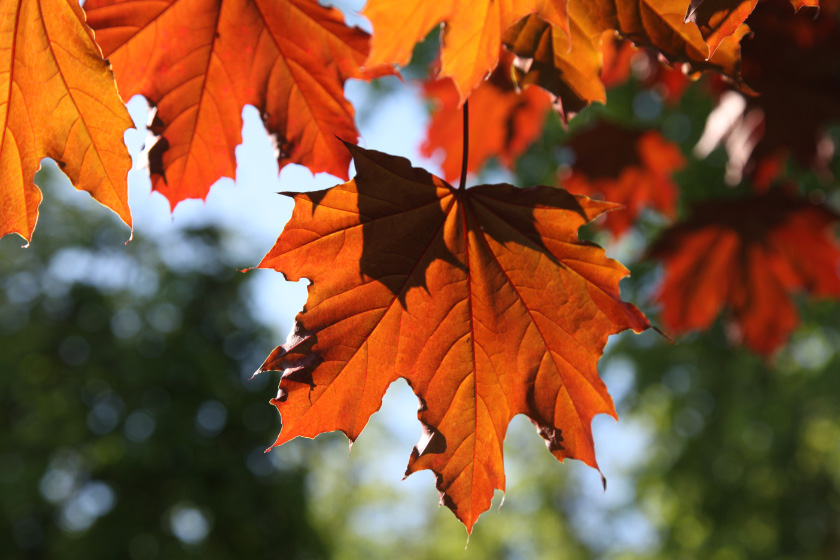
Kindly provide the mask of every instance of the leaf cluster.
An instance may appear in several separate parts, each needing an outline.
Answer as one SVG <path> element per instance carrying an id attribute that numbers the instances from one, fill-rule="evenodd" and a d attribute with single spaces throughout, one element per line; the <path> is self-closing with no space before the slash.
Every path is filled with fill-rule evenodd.
<path id="1" fill-rule="evenodd" d="M 126 178 L 130 160 L 120 138 L 130 124 L 122 99 L 141 94 L 153 108 L 147 157 L 152 187 L 175 206 L 187 198 L 204 198 L 218 178 L 234 176 L 244 105 L 256 107 L 274 143 L 279 168 L 294 162 L 347 180 L 352 155 L 356 177 L 329 190 L 294 195 L 295 212 L 260 265 L 293 280 L 309 279 L 309 298 L 285 344 L 276 348 L 258 371 L 283 371 L 275 404 L 284 421 L 276 446 L 296 437 L 340 430 L 354 441 L 394 380 L 405 378 L 418 398 L 423 436 L 411 454 L 406 473 L 432 470 L 441 499 L 470 530 L 497 490 L 505 490 L 503 443 L 512 416 L 525 413 L 558 461 L 574 457 L 597 469 L 591 422 L 596 413 L 617 414 L 596 366 L 610 336 L 625 330 L 644 331 L 652 325 L 636 306 L 623 300 L 618 284 L 630 271 L 578 231 L 591 221 L 615 238 L 659 230 L 659 240 L 638 249 L 645 259 L 663 261 L 664 273 L 649 306 L 661 305 L 660 326 L 672 336 L 710 328 L 723 312 L 728 340 L 768 357 L 781 348 L 800 322 L 794 297 L 840 297 L 840 252 L 835 234 L 838 214 L 824 203 L 835 164 L 829 126 L 840 117 L 840 26 L 837 0 L 631 0 L 369 1 L 364 10 L 373 32 L 346 25 L 342 12 L 310 0 L 166 0 L 88 0 L 82 9 L 74 0 L 15 0 L 2 8 L 5 21 L 0 150 L 0 235 L 15 233 L 31 240 L 42 194 L 33 180 L 42 157 L 52 157 L 77 189 L 87 191 L 131 227 Z M 422 153 L 444 152 L 443 179 L 389 154 L 358 147 L 355 110 L 342 91 L 349 79 L 372 80 L 397 73 L 435 28 L 438 43 L 423 90 L 434 112 Z M 522 189 L 506 183 L 465 187 L 490 159 L 519 172 L 529 181 Z M 708 114 L 668 110 L 682 104 L 708 108 Z M 672 114 L 657 131 L 651 124 L 665 111 Z"/>

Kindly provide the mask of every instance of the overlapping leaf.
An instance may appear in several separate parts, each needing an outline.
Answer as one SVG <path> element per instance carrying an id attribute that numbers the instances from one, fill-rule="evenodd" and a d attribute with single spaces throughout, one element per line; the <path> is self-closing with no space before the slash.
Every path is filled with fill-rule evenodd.
<path id="1" fill-rule="evenodd" d="M 593 101 L 606 102 L 604 87 L 599 78 L 602 61 L 601 50 L 601 35 L 606 29 L 598 19 L 591 17 L 588 11 L 594 5 L 577 1 L 569 3 L 569 33 L 550 25 L 539 17 L 529 17 L 520 21 L 504 35 L 503 42 L 520 60 L 518 64 L 518 81 L 522 84 L 537 84 L 557 97 L 559 110 L 562 116 L 568 118 Z"/>
<path id="2" fill-rule="evenodd" d="M 837 18 L 838 1 L 824 1 L 818 18 L 804 13 L 793 16 L 786 0 L 761 2 L 750 19 L 756 35 L 744 44 L 744 78 L 760 95 L 743 99 L 734 93 L 723 96 L 720 104 L 710 116 L 703 136 L 697 148 L 700 154 L 708 153 L 717 143 L 724 143 L 729 153 L 728 174 L 732 182 L 740 181 L 743 175 L 750 176 L 759 187 L 767 188 L 790 155 L 802 167 L 810 166 L 826 174 L 832 150 L 824 147 L 832 145 L 823 140 L 827 127 L 840 119 L 840 25 Z"/>
<path id="3" fill-rule="evenodd" d="M 0 141 L 0 236 L 15 232 L 29 241 L 37 221 L 41 192 L 33 181 L 43 156 L 55 160 L 77 189 L 88 191 L 92 197 L 118 214 L 125 223 L 131 226 L 127 187 L 127 175 L 132 162 L 123 143 L 123 134 L 132 123 L 117 91 L 109 65 L 103 58 L 85 21 L 84 15 L 75 0 L 17 0 L 0 3 L 0 99 L 0 119 L 2 126 Z"/>
<path id="4" fill-rule="evenodd" d="M 840 297 L 840 249 L 831 229 L 839 217 L 825 207 L 813 205 L 804 199 L 777 191 L 738 200 L 709 202 L 696 208 L 690 219 L 667 230 L 651 249 L 651 255 L 664 261 L 665 275 L 659 298 L 663 305 L 662 317 L 666 326 L 675 333 L 708 327 L 725 306 L 731 312 L 730 333 L 758 353 L 768 354 L 784 343 L 798 323 L 798 315 L 790 296 L 800 290 L 815 296 Z"/>
<path id="5" fill-rule="evenodd" d="M 745 21 L 758 3 L 758 0 L 691 0 L 685 20 L 696 24 L 700 30 L 703 37 L 709 46 L 712 53 L 718 48 L 725 38 L 735 33 Z"/>
<path id="6" fill-rule="evenodd" d="M 359 67 L 368 55 L 368 34 L 345 25 L 340 11 L 320 6 L 316 0 L 164 0 L 156 3 L 143 0 L 86 0 L 85 9 L 98 41 L 114 66 L 121 93 L 128 97 L 141 94 L 157 107 L 151 129 L 159 138 L 149 153 L 153 187 L 165 195 L 173 206 L 185 198 L 204 198 L 216 179 L 235 176 L 235 148 L 241 141 L 242 107 L 249 103 L 261 112 L 267 129 L 274 138 L 280 166 L 299 162 L 313 170 L 347 178 L 349 158 L 336 136 L 353 141 L 358 136 L 353 119 L 353 109 L 342 93 L 345 79 L 375 75 L 376 70 L 364 75 Z"/>
<path id="7" fill-rule="evenodd" d="M 339 429 L 354 441 L 377 409 L 390 382 L 405 377 L 420 400 L 419 418 L 426 434 L 411 455 L 407 473 L 429 468 L 435 473 L 442 500 L 470 530 L 478 516 L 489 507 L 494 489 L 504 489 L 502 446 L 509 420 L 520 412 L 529 416 L 557 459 L 572 457 L 596 466 L 590 422 L 595 414 L 616 412 L 595 367 L 609 335 L 630 328 L 638 332 L 650 326 L 637 308 L 620 300 L 618 282 L 628 271 L 617 262 L 606 258 L 602 248 L 577 240 L 577 228 L 615 206 L 551 187 L 515 188 L 509 185 L 485 185 L 461 191 L 398 157 L 350 146 L 358 174 L 354 180 L 322 192 L 296 195 L 293 217 L 259 267 L 280 270 L 289 280 L 310 279 L 309 297 L 288 343 L 271 354 L 259 371 L 284 370 L 275 404 L 283 417 L 283 429 L 275 444 Z"/>
<path id="8" fill-rule="evenodd" d="M 669 142 L 659 133 L 653 130 L 634 130 L 604 121 L 595 126 L 576 134 L 566 146 L 572 150 L 574 157 L 570 175 L 561 181 L 561 185 L 573 193 L 600 197 L 611 202 L 622 204 L 625 209 L 607 213 L 605 225 L 616 236 L 620 236 L 633 225 L 644 208 L 654 208 L 672 218 L 676 210 L 677 188 L 671 178 L 672 173 L 685 165 L 685 159 L 677 146 Z"/>
<path id="9" fill-rule="evenodd" d="M 696 24 L 713 53 L 727 37 L 735 34 L 755 8 L 760 0 L 692 0 L 685 19 Z M 815 8 L 819 6 L 819 0 L 789 0 L 796 11 L 806 6 Z"/>
<path id="10" fill-rule="evenodd" d="M 536 87 L 527 87 L 520 92 L 511 80 L 512 55 L 502 52 L 500 65 L 470 96 L 470 110 L 474 116 L 469 122 L 470 150 L 468 156 L 468 172 L 478 172 L 489 158 L 496 157 L 505 165 L 512 168 L 516 160 L 542 133 L 546 116 L 551 106 L 551 101 L 547 93 Z M 460 173 L 462 150 L 462 123 L 458 92 L 449 78 L 425 83 L 425 95 L 436 103 L 421 152 L 428 158 L 441 149 L 446 154 L 442 165 L 444 177 L 451 181 L 456 179 Z"/>
<path id="11" fill-rule="evenodd" d="M 410 59 L 414 46 L 439 24 L 444 24 L 441 56 L 442 64 L 440 76 L 453 78 L 462 102 L 497 65 L 503 34 L 520 19 L 530 14 L 536 14 L 544 20 L 564 30 L 568 27 L 566 10 L 567 0 L 480 0 L 469 2 L 450 0 L 431 1 L 425 0 L 370 0 L 363 12 L 373 24 L 373 38 L 368 65 L 390 64 L 405 65 Z"/>
<path id="12" fill-rule="evenodd" d="M 731 36 L 723 40 L 719 48 L 713 54 L 696 25 L 684 21 L 688 0 L 571 0 L 568 9 L 570 34 L 566 33 L 533 16 L 521 21 L 504 35 L 504 42 L 521 60 L 520 65 L 523 69 L 521 81 L 540 85 L 557 96 L 563 107 L 563 113 L 573 113 L 594 101 L 604 102 L 605 96 L 599 75 L 602 64 L 601 43 L 604 33 L 613 30 L 640 46 L 653 48 L 671 63 L 684 63 L 691 72 L 709 70 L 721 73 L 740 83 L 740 40 L 749 30 L 743 25 Z"/>

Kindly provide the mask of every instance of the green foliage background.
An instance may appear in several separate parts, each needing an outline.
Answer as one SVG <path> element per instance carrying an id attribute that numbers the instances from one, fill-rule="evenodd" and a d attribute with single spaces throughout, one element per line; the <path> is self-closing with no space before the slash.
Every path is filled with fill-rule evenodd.
<path id="1" fill-rule="evenodd" d="M 265 328 L 255 323 L 246 301 L 245 276 L 236 272 L 221 248 L 219 230 L 189 231 L 159 244 L 139 239 L 124 247 L 124 229 L 65 204 L 45 207 L 37 243 L 22 251 L 14 238 L 0 243 L 0 391 L 0 558 L 135 559 L 199 557 L 214 559 L 270 556 L 282 549 L 284 558 L 327 558 L 330 549 L 309 521 L 304 470 L 294 465 L 273 464 L 263 451 L 280 424 L 275 410 L 268 403 L 268 378 L 249 382 L 255 356 L 270 346 Z"/>

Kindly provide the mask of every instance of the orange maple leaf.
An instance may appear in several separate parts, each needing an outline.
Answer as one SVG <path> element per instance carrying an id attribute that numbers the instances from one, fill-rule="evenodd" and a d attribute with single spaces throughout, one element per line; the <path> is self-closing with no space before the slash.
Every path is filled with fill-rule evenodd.
<path id="1" fill-rule="evenodd" d="M 350 157 L 336 138 L 357 139 L 353 109 L 342 93 L 345 79 L 378 76 L 382 71 L 362 72 L 359 65 L 367 58 L 369 36 L 359 29 L 347 27 L 339 10 L 320 6 L 316 0 L 289 0 L 281 2 L 261 0 L 165 0 L 157 3 L 140 0 L 87 0 L 84 6 L 99 43 L 114 66 L 117 82 L 124 96 L 140 94 L 157 107 L 151 129 L 159 138 L 149 154 L 153 188 L 166 195 L 173 207 L 185 198 L 204 198 L 213 182 L 222 177 L 235 177 L 235 148 L 241 141 L 241 110 L 247 103 L 259 109 L 268 131 L 274 138 L 280 168 L 289 163 L 301 163 L 315 172 L 327 172 L 346 179 Z"/>
<path id="2" fill-rule="evenodd" d="M 566 9 L 569 0 L 478 0 L 470 2 L 451 0 L 430 1 L 426 0 L 401 0 L 397 2 L 386 0 L 369 0 L 363 12 L 373 25 L 373 37 L 368 65 L 391 64 L 404 65 L 409 62 L 414 46 L 425 38 L 436 25 L 444 23 L 442 42 L 440 77 L 452 77 L 462 102 L 497 65 L 502 34 L 524 16 L 534 14 L 567 32 L 568 24 Z"/>
<path id="3" fill-rule="evenodd" d="M 602 41 L 605 36 L 609 39 L 617 32 L 639 46 L 653 48 L 672 64 L 684 64 L 686 72 L 713 71 L 725 75 L 740 84 L 740 40 L 749 30 L 746 25 L 740 26 L 734 34 L 724 39 L 718 49 L 712 53 L 696 25 L 683 21 L 689 0 L 570 0 L 568 9 L 569 35 L 552 27 L 537 17 L 531 16 L 522 20 L 507 31 L 503 39 L 504 43 L 518 58 L 517 67 L 521 68 L 520 83 L 536 83 L 557 96 L 562 107 L 561 115 L 565 117 L 596 101 L 604 103 L 606 99 L 603 85 L 599 76 L 603 64 Z"/>
<path id="4" fill-rule="evenodd" d="M 310 279 L 309 296 L 288 343 L 272 352 L 259 371 L 284 370 L 275 404 L 282 416 L 283 428 L 275 444 L 338 429 L 355 441 L 393 380 L 404 377 L 420 400 L 419 418 L 426 433 L 411 455 L 407 473 L 432 469 L 443 500 L 470 531 L 478 516 L 488 508 L 495 489 L 505 489 L 502 444 L 511 417 L 522 412 L 534 422 L 555 458 L 577 458 L 596 468 L 590 421 L 599 412 L 615 416 L 614 405 L 595 369 L 609 335 L 628 329 L 640 332 L 650 325 L 638 309 L 620 299 L 618 283 L 628 271 L 597 246 L 577 240 L 577 228 L 615 206 L 551 187 L 516 188 L 502 183 L 458 190 L 404 159 L 349 145 L 358 174 L 352 181 L 325 191 L 295 195 L 294 213 L 274 247 L 258 266 L 281 271 L 288 280 Z"/>
<path id="5" fill-rule="evenodd" d="M 479 86 L 470 97 L 470 107 L 473 114 L 479 116 L 469 121 L 469 136 L 472 140 L 468 157 L 468 172 L 478 172 L 489 158 L 496 157 L 505 165 L 512 169 L 516 159 L 541 135 L 546 116 L 551 106 L 549 95 L 538 87 L 528 87 L 519 92 L 511 79 L 511 67 L 513 56 L 503 51 L 500 63 L 490 77 Z M 446 78 L 424 83 L 425 96 L 437 102 L 437 107 L 433 109 L 426 140 L 421 148 L 421 153 L 428 158 L 441 149 L 446 153 L 442 165 L 444 177 L 451 181 L 459 177 L 462 152 L 461 138 L 462 126 L 458 92 L 450 78 Z"/>
<path id="6" fill-rule="evenodd" d="M 658 299 L 663 303 L 663 322 L 675 333 L 709 327 L 724 306 L 731 310 L 730 334 L 758 353 L 768 354 L 784 343 L 798 323 L 798 315 L 790 297 L 794 292 L 803 290 L 815 296 L 840 297 L 840 249 L 830 229 L 838 220 L 838 215 L 822 206 L 816 206 L 799 197 L 775 190 L 768 193 L 731 201 L 712 201 L 697 207 L 689 220 L 667 230 L 650 250 L 651 256 L 664 260 L 665 276 Z"/>
<path id="7" fill-rule="evenodd" d="M 89 192 L 94 199 L 111 209 L 131 228 L 132 222 L 128 204 L 127 175 L 132 162 L 123 141 L 123 133 L 133 125 L 118 93 L 109 64 L 103 58 L 76 0 L 18 0 L 4 2 L 0 7 L 3 29 L 0 47 L 4 53 L 0 62 L 0 95 L 4 100 L 0 107 L 0 120 L 3 124 L 0 140 L 0 170 L 3 180 L 0 190 L 0 237 L 15 232 L 29 241 L 37 221 L 42 194 L 33 181 L 42 158 L 49 157 L 55 160 L 77 189 Z"/>
<path id="8" fill-rule="evenodd" d="M 674 217 L 676 209 L 677 188 L 671 178 L 672 173 L 685 165 L 685 159 L 678 147 L 653 130 L 634 130 L 601 120 L 596 125 L 574 135 L 567 145 L 575 156 L 569 175 L 563 178 L 560 184 L 570 192 L 590 196 L 597 195 L 612 202 L 622 204 L 626 209 L 606 214 L 605 226 L 617 237 L 631 227 L 644 208 L 651 207 L 670 217 Z"/>

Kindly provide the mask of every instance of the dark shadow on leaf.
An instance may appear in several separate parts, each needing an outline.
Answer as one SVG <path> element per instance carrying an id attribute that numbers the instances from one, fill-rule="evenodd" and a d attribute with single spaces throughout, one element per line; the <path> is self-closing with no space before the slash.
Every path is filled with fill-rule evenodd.
<path id="1" fill-rule="evenodd" d="M 326 195 L 329 189 L 322 189 L 324 190 L 315 191 L 307 193 L 306 195 L 312 203 L 312 214 L 314 215 L 316 209 Z M 283 194 L 289 196 L 293 196 L 297 194 L 293 192 L 284 192 Z"/>
<path id="2" fill-rule="evenodd" d="M 317 353 L 312 350 L 317 343 L 317 335 L 305 330 L 297 321 L 285 344 L 275 348 L 254 375 L 269 371 L 279 371 L 283 372 L 277 396 L 274 401 L 281 402 L 285 401 L 292 386 L 296 384 L 308 385 L 311 391 L 315 386 L 313 379 L 312 372 L 324 359 Z"/>
<path id="3" fill-rule="evenodd" d="M 563 33 L 538 16 L 532 15 L 521 20 L 505 32 L 503 39 L 504 45 L 519 58 L 514 67 L 517 82 L 520 86 L 535 84 L 552 93 L 557 99 L 558 109 L 564 121 L 590 104 L 588 100 L 568 84 L 554 62 L 555 57 L 553 33 Z"/>
<path id="4" fill-rule="evenodd" d="M 168 139 L 163 134 L 166 128 L 165 124 L 160 118 L 156 107 L 149 101 L 151 120 L 148 126 L 149 130 L 155 137 L 155 142 L 147 151 L 149 173 L 152 177 L 159 176 L 167 183 L 163 158 L 164 154 L 169 150 L 170 146 Z"/>
<path id="5" fill-rule="evenodd" d="M 466 195 L 470 228 L 481 233 L 483 237 L 492 239 L 511 248 L 517 245 L 541 252 L 545 258 L 559 266 L 563 266 L 546 246 L 544 236 L 550 225 L 544 223 L 545 228 L 538 229 L 534 212 L 537 208 L 551 212 L 552 209 L 578 214 L 586 224 L 588 220 L 586 213 L 575 196 L 562 189 L 546 186 L 537 186 L 525 188 L 518 188 L 508 184 L 495 184 L 478 186 L 468 190 Z M 563 216 L 558 213 L 556 219 L 562 220 Z"/>
<path id="6" fill-rule="evenodd" d="M 539 434 L 546 442 L 548 448 L 552 453 L 556 451 L 565 450 L 563 444 L 564 440 L 561 429 L 552 427 L 547 423 L 541 424 L 532 420 Z M 532 410 L 537 410 L 536 402 L 531 402 Z M 533 391 L 529 395 L 529 400 L 533 399 Z"/>
<path id="7" fill-rule="evenodd" d="M 359 268 L 360 274 L 379 282 L 398 298 L 402 306 L 406 307 L 406 296 L 411 289 L 416 288 L 427 290 L 426 271 L 435 260 L 440 259 L 460 269 L 465 268 L 460 259 L 449 250 L 444 241 L 444 224 L 448 216 L 441 205 L 440 189 L 452 188 L 423 169 L 413 168 L 407 159 L 392 156 L 346 144 L 354 158 L 357 174 L 353 181 L 358 195 L 358 210 L 362 224 L 363 244 Z"/>

